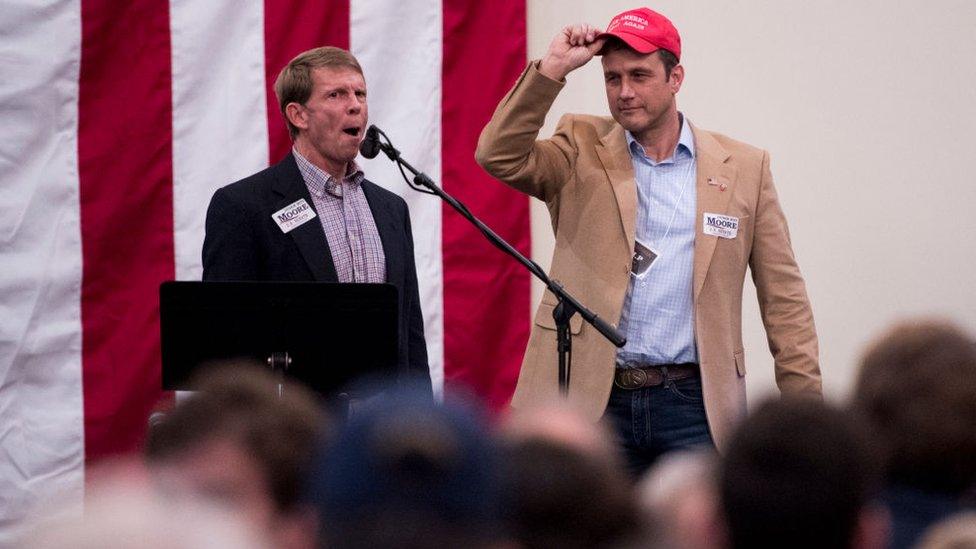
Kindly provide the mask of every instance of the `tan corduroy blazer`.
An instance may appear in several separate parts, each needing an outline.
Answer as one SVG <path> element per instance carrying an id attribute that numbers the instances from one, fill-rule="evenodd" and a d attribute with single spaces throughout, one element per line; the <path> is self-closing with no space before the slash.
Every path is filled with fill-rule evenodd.
<path id="1" fill-rule="evenodd" d="M 751 267 L 779 387 L 783 393 L 821 394 L 817 336 L 805 286 L 792 251 L 786 220 L 778 202 L 766 151 L 693 126 L 697 164 L 697 233 L 695 237 L 693 295 L 696 341 L 702 373 L 705 405 L 713 438 L 721 450 L 736 420 L 745 413 L 745 362 L 741 333 L 741 295 L 747 266 Z M 489 173 L 516 189 L 546 202 L 556 239 L 550 274 L 594 312 L 611 323 L 618 324 L 628 284 L 635 239 L 638 200 L 634 173 L 623 128 L 609 117 L 564 115 L 551 139 L 535 140 L 547 113 L 563 84 L 540 75 L 533 61 L 499 105 L 480 137 L 476 159 Z M 577 315 L 570 325 L 574 337 L 569 398 L 595 420 L 603 415 L 613 383 L 615 348 Z M 547 290 L 536 313 L 512 405 L 516 407 L 551 400 L 558 394 L 553 295 Z M 705 212 L 737 217 L 740 223 L 735 239 L 704 235 L 702 222 Z"/>

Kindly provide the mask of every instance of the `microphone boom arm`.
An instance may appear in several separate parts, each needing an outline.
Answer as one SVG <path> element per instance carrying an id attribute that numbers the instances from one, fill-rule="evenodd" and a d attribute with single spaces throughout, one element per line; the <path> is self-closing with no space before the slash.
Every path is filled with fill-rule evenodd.
<path id="1" fill-rule="evenodd" d="M 435 184 L 432 179 L 409 164 L 393 146 L 386 134 L 374 126 L 370 126 L 369 131 L 375 129 L 387 142 L 376 141 L 381 151 L 399 166 L 404 177 L 409 185 L 416 190 L 436 195 L 446 202 L 480 231 L 492 245 L 514 258 L 545 284 L 548 289 L 557 297 L 559 304 L 553 314 L 558 326 L 562 324 L 566 334 L 560 334 L 559 340 L 560 361 L 559 368 L 560 388 L 564 395 L 568 392 L 569 373 L 568 364 L 564 363 L 564 353 L 568 354 L 570 341 L 568 330 L 569 319 L 577 312 L 601 334 L 618 348 L 625 346 L 626 340 L 619 330 L 588 309 L 569 293 L 558 281 L 551 279 L 539 265 L 522 254 L 470 212 L 466 206 Z M 405 169 L 414 175 L 412 183 L 402 170 Z"/>

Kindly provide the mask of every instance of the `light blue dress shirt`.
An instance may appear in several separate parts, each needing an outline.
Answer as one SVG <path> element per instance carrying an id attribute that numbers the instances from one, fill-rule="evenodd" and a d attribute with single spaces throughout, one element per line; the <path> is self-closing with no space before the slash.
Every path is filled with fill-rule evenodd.
<path id="1" fill-rule="evenodd" d="M 642 278 L 632 275 L 621 315 L 620 329 L 626 333 L 627 344 L 618 351 L 618 363 L 661 364 L 699 362 L 695 343 L 692 293 L 696 206 L 696 160 L 694 138 L 687 120 L 683 117 L 679 141 L 671 157 L 656 163 L 647 157 L 642 146 L 627 131 L 626 136 L 634 170 L 638 194 L 636 239 L 660 254 Z"/>

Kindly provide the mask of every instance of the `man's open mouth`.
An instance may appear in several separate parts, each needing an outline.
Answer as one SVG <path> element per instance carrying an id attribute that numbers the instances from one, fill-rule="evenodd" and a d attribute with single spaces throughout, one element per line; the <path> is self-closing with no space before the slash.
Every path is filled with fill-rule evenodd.
<path id="1" fill-rule="evenodd" d="M 348 127 L 341 130 L 345 133 L 351 136 L 358 136 L 362 128 L 358 127 Z"/>

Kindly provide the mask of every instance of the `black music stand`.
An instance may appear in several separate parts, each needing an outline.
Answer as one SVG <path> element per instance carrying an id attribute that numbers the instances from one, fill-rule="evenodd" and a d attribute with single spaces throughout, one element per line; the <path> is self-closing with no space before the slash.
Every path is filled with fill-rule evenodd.
<path id="1" fill-rule="evenodd" d="M 369 378 L 376 385 L 395 380 L 398 355 L 398 289 L 390 284 L 350 284 L 303 282 L 209 282 L 171 281 L 160 285 L 160 307 L 163 390 L 193 390 L 192 381 L 197 371 L 212 364 L 241 359 L 262 362 L 279 374 L 300 381 L 327 399 L 348 391 L 355 380 Z"/>

